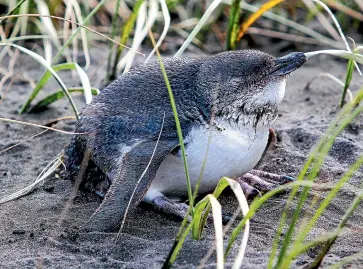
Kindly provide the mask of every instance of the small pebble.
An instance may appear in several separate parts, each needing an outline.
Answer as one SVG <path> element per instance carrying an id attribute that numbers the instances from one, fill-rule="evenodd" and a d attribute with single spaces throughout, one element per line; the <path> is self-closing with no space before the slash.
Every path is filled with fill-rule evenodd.
<path id="1" fill-rule="evenodd" d="M 22 229 L 16 229 L 15 231 L 14 229 L 12 233 L 16 235 L 21 235 L 26 233 L 26 231 Z"/>

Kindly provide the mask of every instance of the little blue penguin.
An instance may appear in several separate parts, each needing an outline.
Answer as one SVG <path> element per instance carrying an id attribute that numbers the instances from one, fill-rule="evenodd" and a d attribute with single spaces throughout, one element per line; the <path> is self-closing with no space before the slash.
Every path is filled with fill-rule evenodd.
<path id="1" fill-rule="evenodd" d="M 255 50 L 241 50 L 224 52 L 209 56 L 196 58 L 168 58 L 163 60 L 175 101 L 183 136 L 192 188 L 196 185 L 205 159 L 205 166 L 199 192 L 204 193 L 213 191 L 221 177 L 226 176 L 237 180 L 247 196 L 252 197 L 289 181 L 292 178 L 253 169 L 259 161 L 268 143 L 270 129 L 278 115 L 278 106 L 283 99 L 285 92 L 286 81 L 290 73 L 302 66 L 306 60 L 305 53 L 297 52 L 278 58 L 266 53 Z M 64 162 L 68 176 L 76 178 L 86 152 L 88 152 L 89 164 L 102 172 L 103 176 L 89 177 L 85 179 L 95 193 L 103 197 L 103 201 L 90 220 L 89 227 L 94 230 L 106 231 L 118 226 L 128 210 L 135 207 L 142 201 L 152 204 L 157 210 L 184 217 L 188 206 L 180 201 L 187 196 L 187 184 L 174 116 L 164 78 L 158 60 L 138 66 L 121 76 L 109 85 L 88 105 L 83 109 L 76 127 L 76 134 L 65 149 Z"/>

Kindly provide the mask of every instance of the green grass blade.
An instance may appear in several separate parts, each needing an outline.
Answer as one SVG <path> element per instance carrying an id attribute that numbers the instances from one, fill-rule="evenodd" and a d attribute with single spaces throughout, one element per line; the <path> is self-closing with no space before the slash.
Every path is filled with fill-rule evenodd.
<path id="1" fill-rule="evenodd" d="M 8 38 L 3 42 L 10 43 L 23 40 L 34 39 L 34 40 L 37 39 L 50 39 L 51 37 L 47 35 L 22 35 L 24 36 L 20 36 L 9 38 Z"/>
<path id="2" fill-rule="evenodd" d="M 173 247 L 170 252 L 165 262 L 163 267 L 168 266 L 172 266 L 170 262 L 174 255 L 176 247 L 180 246 L 182 237 L 184 233 L 187 222 L 188 217 L 191 212 L 193 215 L 193 207 L 194 203 L 191 186 L 185 149 L 183 136 L 180 123 L 176 106 L 175 101 L 171 87 L 159 50 L 156 47 L 156 53 L 165 82 L 167 88 L 172 109 L 176 126 L 179 141 L 179 145 L 182 153 L 182 157 L 185 171 L 187 188 L 189 201 L 189 208 L 185 218 L 184 219 L 174 242 Z M 155 48 L 156 42 L 150 29 L 149 30 L 149 35 L 153 45 Z"/>
<path id="3" fill-rule="evenodd" d="M 247 221 L 251 219 L 259 208 L 269 199 L 274 196 L 287 189 L 302 186 L 313 186 L 313 182 L 300 181 L 300 182 L 296 181 L 296 182 L 289 183 L 282 186 L 280 186 L 268 192 L 261 197 L 258 198 L 253 201 L 250 206 L 248 212 L 232 232 L 228 242 L 227 247 L 225 251 L 225 257 L 226 259 L 237 237 L 241 232 Z"/>
<path id="4" fill-rule="evenodd" d="M 315 149 L 309 157 L 299 175 L 297 179 L 299 181 L 303 180 L 310 166 L 316 159 L 319 152 L 320 156 L 320 160 L 309 175 L 309 180 L 312 180 L 317 175 L 318 169 L 324 159 L 323 157 L 325 156 L 330 148 L 329 145 L 332 145 L 336 136 L 340 133 L 342 129 L 338 128 L 338 132 L 333 135 L 334 132 L 339 122 L 345 115 L 349 114 L 360 101 L 362 98 L 362 89 L 353 102 L 345 106 L 345 107 L 331 123 L 324 137 L 319 142 Z M 308 192 L 308 188 L 304 188 L 303 192 L 300 197 L 298 207 L 294 213 L 289 229 L 285 237 L 283 245 L 280 252 L 278 263 L 281 263 L 283 256 L 287 249 L 287 246 L 290 242 L 293 230 L 302 207 L 302 203 L 306 199 Z M 281 218 L 277 233 L 275 237 L 271 253 L 269 260 L 269 264 L 268 268 L 271 268 L 274 260 L 280 235 L 287 216 L 287 209 L 290 207 L 292 200 L 296 195 L 298 189 L 294 187 L 288 200 Z M 336 50 L 326 50 L 322 51 L 318 51 L 306 53 L 307 58 L 323 53 L 331 54 L 334 55 L 349 59 L 354 58 L 358 60 L 358 62 L 363 60 L 362 55 L 346 52 L 348 51 Z M 323 156 L 320 153 L 322 152 L 322 148 L 324 148 L 325 155 Z M 327 140 L 329 141 L 328 146 L 323 147 Z"/>
<path id="5" fill-rule="evenodd" d="M 356 53 L 350 52 L 343 50 L 321 50 L 317 51 L 309 52 L 305 53 L 305 54 L 308 59 L 314 56 L 321 54 L 327 54 L 335 56 L 338 56 L 346 59 L 355 61 L 361 64 L 363 64 L 363 55 Z"/>
<path id="6" fill-rule="evenodd" d="M 197 182 L 194 188 L 193 197 L 193 202 L 196 199 L 198 192 L 203 176 L 205 169 L 209 152 L 211 142 L 212 134 L 212 128 L 210 128 L 206 150 L 202 165 L 199 177 L 198 178 Z M 193 231 L 193 236 L 195 239 L 196 233 L 195 235 L 196 231 Z M 206 219 L 202 221 L 202 223 L 205 223 Z M 200 238 L 200 234 L 202 233 L 199 233 L 199 236 L 196 236 Z M 206 218 L 206 216 L 204 217 Z M 212 122 L 212 119 L 211 120 Z"/>
<path id="7" fill-rule="evenodd" d="M 176 106 L 174 97 L 169 80 L 167 74 L 166 70 L 159 52 L 157 48 L 156 50 L 158 59 L 168 92 L 171 105 L 174 116 L 179 142 L 180 149 L 181 149 L 186 177 L 188 193 L 189 202 L 193 207 L 194 202 L 193 198 L 191 185 L 187 162 L 185 149 L 184 140 L 178 115 L 177 108 Z M 153 42 L 154 43 L 155 42 L 154 38 L 152 36 Z"/>
<path id="8" fill-rule="evenodd" d="M 90 104 L 92 100 L 92 95 L 90 82 L 88 77 L 84 70 L 76 63 L 73 63 L 74 66 L 81 81 L 82 86 L 84 90 L 84 92 L 86 104 Z"/>
<path id="9" fill-rule="evenodd" d="M 114 39 L 116 34 L 117 20 L 119 18 L 119 14 L 118 14 L 120 6 L 121 0 L 117 0 L 113 16 L 112 15 L 111 30 L 111 38 Z M 110 76 L 111 70 L 111 66 L 112 56 L 114 52 L 113 47 L 114 49 L 114 45 L 111 43 L 109 43 L 109 50 L 107 66 L 107 78 L 111 77 Z"/>
<path id="10" fill-rule="evenodd" d="M 295 241 L 291 248 L 295 252 L 300 249 L 307 235 L 316 223 L 321 215 L 322 215 L 326 208 L 344 185 L 344 184 L 350 180 L 353 175 L 363 164 L 363 156 L 361 156 L 349 169 L 344 175 L 337 183 L 327 196 L 323 201 L 317 210 L 316 210 L 314 215 L 298 234 L 299 236 Z M 291 253 L 289 256 L 284 258 L 284 263 L 281 267 L 285 267 L 295 258 L 296 254 Z"/>
<path id="11" fill-rule="evenodd" d="M 66 48 L 70 45 L 73 40 L 78 34 L 81 31 L 82 27 L 78 27 L 69 38 L 58 51 L 56 55 L 54 57 L 52 63 L 55 64 L 59 59 L 63 53 Z M 83 25 L 87 25 L 89 21 L 94 15 L 103 5 L 107 0 L 101 0 L 92 10 L 86 18 L 84 18 L 83 23 Z"/>
<path id="12" fill-rule="evenodd" d="M 204 197 L 196 206 L 194 212 L 193 218 L 191 223 L 183 230 L 179 231 L 180 235 L 178 235 L 176 241 L 175 239 L 174 245 L 165 262 L 162 268 L 171 268 L 171 267 L 175 260 L 186 238 L 193 226 L 199 226 L 201 216 L 203 213 L 204 208 L 208 205 L 208 201 L 207 197 Z"/>
<path id="13" fill-rule="evenodd" d="M 179 240 L 174 242 L 174 244 L 172 248 L 172 252 L 170 253 L 162 267 L 162 269 L 167 269 L 171 268 L 171 267 L 182 247 L 184 242 L 192 227 L 192 223 L 190 223 L 183 231 L 179 237 Z"/>
<path id="14" fill-rule="evenodd" d="M 91 99 L 92 99 L 90 89 L 91 89 L 90 84 L 88 77 L 81 67 L 80 69 L 79 64 L 73 63 L 65 63 L 57 65 L 56 65 L 52 67 L 55 72 L 63 70 L 77 70 L 77 72 L 79 76 L 84 89 L 85 89 L 86 103 L 90 103 Z M 21 108 L 18 113 L 21 114 L 25 112 L 29 107 L 32 101 L 33 101 L 40 91 L 46 84 L 51 77 L 52 73 L 49 69 L 42 75 L 42 76 L 37 83 L 35 87 Z"/>
<path id="15" fill-rule="evenodd" d="M 311 188 L 304 188 L 300 197 L 301 197 L 298 203 L 297 207 L 294 212 L 292 219 L 285 237 L 281 248 L 278 257 L 276 268 L 280 268 L 281 264 L 282 263 L 287 251 L 292 238 L 293 233 L 295 228 L 297 224 L 298 216 L 299 218 L 300 214 L 303 204 L 306 199 L 308 192 Z"/>
<path id="16" fill-rule="evenodd" d="M 170 27 L 170 22 L 171 20 L 170 15 L 167 4 L 165 1 L 166 0 L 159 0 L 160 2 L 162 12 L 164 19 L 164 27 L 159 39 L 155 47 L 158 48 L 159 48 L 162 43 L 163 42 Z M 148 56 L 145 61 L 145 63 L 149 61 L 154 54 L 156 49 L 154 47 L 153 49 Z"/>
<path id="17" fill-rule="evenodd" d="M 340 107 L 343 107 L 345 103 L 345 99 L 347 91 L 349 87 L 353 76 L 354 67 L 354 63 L 351 59 L 350 61 L 349 59 L 347 67 L 346 74 L 345 82 L 341 99 L 340 103 Z"/>
<path id="18" fill-rule="evenodd" d="M 217 255 L 217 269 L 223 269 L 224 267 L 223 243 L 223 234 L 222 215 L 222 211 L 220 203 L 217 200 L 213 195 L 207 195 L 210 204 L 212 208 L 213 219 L 215 234 L 216 253 Z"/>
<path id="19" fill-rule="evenodd" d="M 229 50 L 234 50 L 236 47 L 238 30 L 238 26 L 240 15 L 240 10 L 241 0 L 233 0 L 231 4 L 229 17 L 226 43 L 227 43 L 226 49 Z"/>
<path id="20" fill-rule="evenodd" d="M 87 40 L 87 36 L 86 29 L 83 28 L 80 30 L 81 32 L 82 45 L 85 59 L 85 64 L 84 69 L 87 70 L 90 66 L 90 58 Z M 76 17 L 78 22 L 82 25 L 84 24 L 82 15 L 81 8 L 77 0 L 71 0 L 72 2 L 73 8 L 75 12 Z"/>
<path id="21" fill-rule="evenodd" d="M 313 181 L 316 177 L 326 157 L 336 138 L 352 120 L 358 116 L 363 109 L 363 107 L 359 107 L 354 110 L 355 106 L 360 102 L 363 97 L 363 87 L 358 93 L 353 102 L 347 105 L 344 110 L 339 113 L 337 117 L 338 121 L 334 120 L 327 132 L 325 136 L 321 139 L 313 153 L 309 157 L 297 179 L 299 181 L 303 179 L 307 173 L 309 167 L 314 161 L 314 164 L 310 172 L 307 177 L 307 181 Z M 306 186 L 301 193 L 297 208 L 295 210 L 287 232 L 284 239 L 277 262 L 277 268 L 280 266 L 286 254 L 289 245 L 291 241 L 292 235 L 302 208 L 303 204 L 307 199 L 310 188 Z M 298 189 L 294 189 L 290 196 L 281 219 L 286 220 L 286 210 L 290 205 L 294 196 L 296 195 Z M 279 230 L 282 226 L 282 222 L 280 222 Z M 273 260 L 273 254 L 270 258 Z M 346 117 L 342 119 L 343 116 L 347 116 Z"/>
<path id="22" fill-rule="evenodd" d="M 348 43 L 343 32 L 339 23 L 333 13 L 325 3 L 324 3 L 320 0 L 311 0 L 318 4 L 328 13 L 335 25 L 342 39 L 345 46 L 346 50 L 352 53 L 352 52 Z M 362 76 L 362 74 L 359 67 L 355 61 L 354 64 L 359 74 Z"/>
<path id="23" fill-rule="evenodd" d="M 228 181 L 230 187 L 234 193 L 237 199 L 243 215 L 244 217 L 248 215 L 249 209 L 248 203 L 246 198 L 239 183 L 236 181 L 228 178 L 224 178 L 224 180 Z M 232 269 L 237 269 L 242 267 L 243 260 L 245 253 L 249 236 L 250 224 L 248 219 L 245 224 L 243 235 L 242 239 L 241 244 L 234 262 Z"/>
<path id="24" fill-rule="evenodd" d="M 48 64 L 44 58 L 37 54 L 25 48 L 15 44 L 4 43 L 0 43 L 0 46 L 11 46 L 18 49 L 31 57 L 46 68 L 48 72 L 50 72 L 56 80 L 57 82 L 65 93 L 70 103 L 75 115 L 78 120 L 78 111 L 72 99 L 67 90 L 67 88 L 63 82 L 52 67 Z"/>
<path id="25" fill-rule="evenodd" d="M 194 225 L 193 226 L 193 238 L 196 239 L 200 239 L 204 227 L 205 227 L 209 212 L 210 212 L 211 208 L 211 206 L 206 204 L 206 208 L 202 218 L 201 214 L 195 216 L 195 221 L 193 221 Z M 219 196 L 223 191 L 229 184 L 229 182 L 224 178 L 222 178 L 218 183 L 218 184 L 213 193 L 214 198 L 218 198 Z"/>
<path id="26" fill-rule="evenodd" d="M 43 34 L 48 33 L 51 37 L 51 39 L 54 45 L 57 49 L 58 51 L 61 47 L 61 44 L 56 30 L 51 18 L 47 17 L 40 17 L 41 22 L 41 27 L 39 27 Z M 39 0 L 35 1 L 37 8 L 38 12 L 43 15 L 49 16 L 50 15 L 49 10 L 47 3 L 43 0 Z"/>
<path id="27" fill-rule="evenodd" d="M 330 269 L 337 269 L 344 268 L 344 265 L 346 265 L 355 260 L 359 259 L 363 257 L 363 252 L 360 252 L 353 255 L 345 257 L 339 261 L 327 268 Z"/>
<path id="28" fill-rule="evenodd" d="M 347 222 L 353 214 L 355 210 L 358 206 L 363 198 L 363 192 L 361 192 L 354 200 L 352 204 L 343 217 L 337 229 L 337 234 L 333 238 L 329 239 L 321 252 L 313 263 L 310 267 L 310 268 L 314 269 L 319 267 L 323 259 L 330 249 L 335 242 Z"/>
<path id="29" fill-rule="evenodd" d="M 176 247 L 174 249 L 170 259 L 168 261 L 163 268 L 170 268 L 177 256 L 184 242 L 186 237 L 189 233 L 191 228 L 194 226 L 198 227 L 200 223 L 203 214 L 207 214 L 205 210 L 207 206 L 211 206 L 213 215 L 213 220 L 215 229 L 216 239 L 217 261 L 217 268 L 224 268 L 223 247 L 223 235 L 222 216 L 222 212 L 221 207 L 219 203 L 214 195 L 209 194 L 196 204 L 192 221 L 184 231 L 181 236 Z M 224 188 L 229 185 L 228 184 Z"/>
<path id="30" fill-rule="evenodd" d="M 8 16 L 14 14 L 19 8 L 26 0 L 22 0 L 18 2 L 15 7 L 10 10 L 5 16 Z M 6 21 L 9 18 L 5 18 L 0 21 L 0 26 L 4 25 Z"/>
<path id="31" fill-rule="evenodd" d="M 174 56 L 175 57 L 180 57 L 182 54 L 202 28 L 207 22 L 209 18 L 213 12 L 220 4 L 222 0 L 214 0 L 207 9 L 198 23 L 192 31 L 191 33 L 181 47 Z"/>
<path id="32" fill-rule="evenodd" d="M 296 249 L 292 249 L 290 256 L 294 258 L 306 252 L 310 249 L 315 246 L 320 245 L 333 238 L 339 235 L 338 231 L 334 231 L 323 235 L 316 239 L 314 239 L 306 243 L 301 245 L 300 247 Z M 290 260 L 284 260 L 284 262 L 280 268 L 291 268 L 290 264 Z M 307 269 L 307 267 L 304 267 L 304 269 Z"/>
<path id="33" fill-rule="evenodd" d="M 39 92 L 45 85 L 51 77 L 51 72 L 48 70 L 46 70 L 38 81 L 32 92 L 30 94 L 26 101 L 20 109 L 18 113 L 21 114 L 25 112 L 29 107 L 31 103 L 35 98 Z M 58 71 L 71 68 L 70 65 L 66 63 L 67 64 L 62 64 L 54 66 L 53 67 L 54 71 Z"/>
<path id="34" fill-rule="evenodd" d="M 56 55 L 54 57 L 52 61 L 53 64 L 57 62 L 63 53 L 66 48 L 70 45 L 73 40 L 81 30 L 82 28 L 83 27 L 78 27 L 69 38 L 58 51 Z M 93 16 L 103 5 L 107 0 L 101 0 L 97 5 L 89 14 L 83 21 L 83 25 L 86 25 Z M 24 104 L 20 110 L 19 113 L 24 113 L 27 108 L 29 107 L 31 100 L 32 100 L 36 97 L 40 90 L 41 89 L 38 90 L 33 92 L 26 102 Z M 42 75 L 40 80 L 41 80 L 46 76 L 47 70 L 45 70 L 45 71 Z M 78 120 L 78 111 L 76 116 Z M 72 105 L 73 111 L 75 107 Z M 39 88 L 41 88 L 45 85 L 41 85 L 43 86 Z M 68 94 L 67 97 L 68 99 Z"/>
<path id="35" fill-rule="evenodd" d="M 213 194 L 214 197 L 218 198 L 219 196 L 227 186 L 231 186 L 230 187 L 238 200 L 239 206 L 242 210 L 243 216 L 247 216 L 249 210 L 248 203 L 242 190 L 240 185 L 236 181 L 226 177 L 223 177 L 219 182 Z M 246 220 L 244 227 L 245 227 L 241 244 L 233 266 L 233 268 L 240 268 L 242 264 L 249 235 L 249 220 Z M 199 219 L 200 218 L 196 217 L 194 228 L 194 235 L 200 238 L 203 230 L 206 224 L 207 218 L 211 208 L 209 204 L 205 210 L 202 220 L 198 223 Z M 224 255 L 226 259 L 227 250 Z"/>
<path id="36" fill-rule="evenodd" d="M 41 110 L 45 108 L 51 104 L 65 97 L 64 91 L 60 90 L 61 91 L 58 91 L 49 95 L 43 99 L 39 101 L 36 105 L 33 106 L 29 112 L 31 113 L 34 112 Z M 70 94 L 75 93 L 84 93 L 84 89 L 79 87 L 75 87 L 71 88 L 68 88 L 68 91 Z M 97 88 L 93 88 L 91 89 L 92 95 L 97 95 L 99 94 L 99 90 Z"/>
<path id="37" fill-rule="evenodd" d="M 222 212 L 220 203 L 217 200 L 217 198 L 210 194 L 198 203 L 197 204 L 195 208 L 195 214 L 196 214 L 193 218 L 193 223 L 197 221 L 200 221 L 201 213 L 206 210 L 205 209 L 207 205 L 211 206 L 212 210 L 214 227 L 215 231 L 216 241 L 217 263 L 217 268 L 223 269 L 224 267 L 223 244 L 223 235 L 222 216 Z M 199 217 L 195 217 L 198 213 Z"/>
<path id="38" fill-rule="evenodd" d="M 133 28 L 140 8 L 144 1 L 142 0 L 137 0 L 133 8 L 133 10 L 128 20 L 124 26 L 122 30 L 122 34 L 120 39 L 120 43 L 125 44 L 129 38 L 130 35 Z M 117 69 L 117 65 L 119 61 L 121 54 L 123 50 L 123 47 L 119 47 L 117 50 L 112 69 L 111 73 L 108 79 L 113 81 L 116 77 Z"/>
<path id="39" fill-rule="evenodd" d="M 285 212 L 288 207 L 288 206 L 291 201 L 289 199 L 286 206 L 285 205 L 285 210 L 282 215 L 280 219 L 279 225 L 278 225 L 277 229 L 273 242 L 271 250 L 267 267 L 268 269 L 272 269 L 277 252 L 278 248 L 278 244 L 282 234 L 283 227 L 286 222 L 286 218 L 287 216 Z"/>
<path id="40" fill-rule="evenodd" d="M 302 207 L 308 196 L 310 188 L 308 187 L 303 189 L 296 209 L 295 210 L 287 232 L 284 239 L 278 258 L 276 268 L 280 268 L 280 267 L 286 256 L 286 253 L 290 244 L 294 230 L 297 225 L 297 221 L 301 213 Z M 333 144 L 336 138 L 343 129 L 338 129 L 321 149 L 317 154 L 316 159 L 311 171 L 308 176 L 307 181 L 313 181 L 316 177 L 329 150 Z M 344 129 L 350 121 L 342 128 Z"/>
<path id="41" fill-rule="evenodd" d="M 25 36 L 27 32 L 28 22 L 28 18 L 26 17 L 24 18 L 20 18 L 20 36 Z M 21 14 L 25 14 L 29 13 L 29 11 L 30 1 L 28 1 L 21 5 L 19 12 Z M 23 2 L 24 1 L 19 1 L 19 3 Z M 6 15 L 10 15 L 12 14 L 8 14 Z"/>

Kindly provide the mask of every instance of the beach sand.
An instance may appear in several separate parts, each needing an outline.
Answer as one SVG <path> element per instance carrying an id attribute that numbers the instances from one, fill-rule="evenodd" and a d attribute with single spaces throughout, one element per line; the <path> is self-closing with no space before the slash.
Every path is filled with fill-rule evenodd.
<path id="1" fill-rule="evenodd" d="M 160 268 L 172 245 L 181 222 L 173 217 L 155 211 L 144 204 L 128 215 L 127 221 L 118 243 L 114 244 L 117 231 L 110 233 L 74 233 L 74 228 L 83 224 L 90 216 L 101 200 L 90 194 L 78 193 L 72 203 L 68 203 L 73 186 L 71 182 L 53 175 L 49 180 L 22 198 L 0 205 L 0 268 Z M 278 141 L 265 155 L 257 168 L 276 173 L 297 176 L 317 140 L 322 136 L 337 113 L 342 87 L 327 78 L 316 78 L 307 89 L 308 82 L 316 75 L 322 72 L 330 72 L 344 81 L 346 62 L 326 56 L 320 56 L 310 60 L 299 70 L 292 74 L 288 82 L 285 98 L 280 107 L 279 117 L 274 126 Z M 0 198 L 12 193 L 32 183 L 49 161 L 61 151 L 70 140 L 70 135 L 48 131 L 0 155 Z M 328 186 L 338 181 L 347 169 L 363 152 L 363 116 L 348 126 L 337 139 L 325 162 L 316 182 L 323 187 L 313 188 L 308 200 L 319 204 L 329 191 Z M 276 231 L 288 194 L 283 194 L 271 199 L 256 213 L 251 222 L 251 230 L 243 268 L 265 268 Z M 40 113 L 18 115 L 17 110 L 31 91 L 29 84 L 16 81 L 10 87 L 4 86 L 1 107 L 1 117 L 14 119 L 41 124 L 45 124 L 56 118 L 72 115 L 72 111 L 66 100 L 58 101 Z M 356 195 L 361 191 L 363 171 L 361 168 L 328 207 L 311 232 L 308 239 L 314 239 L 334 230 Z M 323 268 L 363 249 L 363 208 L 360 204 L 346 226 L 345 233 L 336 243 L 324 261 Z M 188 238 L 175 262 L 174 268 L 192 268 L 198 265 L 214 242 L 214 232 L 212 226 L 204 230 L 203 238 L 199 242 Z M 37 128 L 12 123 L 0 122 L 0 149 L 4 149 L 42 131 Z M 88 71 L 92 86 L 100 87 L 105 68 L 105 47 L 93 48 L 92 58 L 95 63 Z M 30 78 L 37 80 L 44 70 L 25 55 L 21 55 L 16 64 L 16 72 L 26 72 Z M 221 198 L 224 213 L 231 214 L 235 211 L 237 203 L 232 193 L 227 191 Z M 298 257 L 294 263 L 294 267 L 302 267 L 315 258 L 320 249 L 319 245 Z M 69 71 L 60 75 L 68 86 L 79 86 L 79 81 L 76 74 L 72 77 Z M 74 131 L 75 120 L 59 122 L 58 128 L 69 131 Z M 299 224 L 306 218 L 310 219 L 315 209 L 306 203 Z M 363 80 L 355 76 L 350 88 L 355 92 L 363 85 Z M 240 236 L 226 262 L 229 266 L 237 252 Z M 53 80 L 41 96 L 60 88 Z M 207 262 L 207 268 L 215 268 L 215 255 Z M 363 259 L 353 263 L 351 268 L 363 268 Z M 74 98 L 80 108 L 84 103 L 82 95 Z M 289 217 L 296 206 L 296 198 L 289 212 Z"/>

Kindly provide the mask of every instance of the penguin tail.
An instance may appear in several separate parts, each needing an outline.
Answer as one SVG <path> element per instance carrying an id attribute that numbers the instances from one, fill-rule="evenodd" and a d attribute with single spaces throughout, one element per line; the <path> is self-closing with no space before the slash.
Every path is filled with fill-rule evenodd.
<path id="1" fill-rule="evenodd" d="M 72 180 L 73 182 L 76 178 L 78 174 L 84 158 L 88 156 L 85 156 L 85 155 L 87 148 L 87 142 L 85 138 L 77 135 L 73 137 L 71 141 L 68 145 L 64 150 L 64 154 L 63 161 L 65 168 L 64 174 L 66 178 Z"/>

